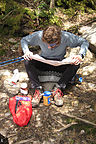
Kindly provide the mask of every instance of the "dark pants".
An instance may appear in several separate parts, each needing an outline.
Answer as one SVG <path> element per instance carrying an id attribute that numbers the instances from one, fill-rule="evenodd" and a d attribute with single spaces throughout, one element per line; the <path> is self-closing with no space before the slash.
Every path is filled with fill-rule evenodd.
<path id="1" fill-rule="evenodd" d="M 33 60 L 31 60 L 27 61 L 29 60 L 24 60 L 24 62 L 27 74 L 28 74 L 29 79 L 33 85 L 38 86 L 40 86 L 40 81 L 39 83 L 38 75 L 40 71 L 53 71 L 62 73 L 62 75 L 59 81 L 58 82 L 59 86 L 61 84 L 66 84 L 66 86 L 71 79 L 72 81 L 73 75 L 74 77 L 76 73 L 80 66 L 80 64 L 78 65 L 72 65 L 70 64 L 58 66 L 53 66 L 39 61 Z"/>

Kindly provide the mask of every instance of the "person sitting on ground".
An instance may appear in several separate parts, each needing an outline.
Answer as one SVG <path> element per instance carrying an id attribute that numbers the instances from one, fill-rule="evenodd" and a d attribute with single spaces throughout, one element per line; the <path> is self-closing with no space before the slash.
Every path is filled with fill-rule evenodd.
<path id="1" fill-rule="evenodd" d="M 75 75 L 80 66 L 80 64 L 86 54 L 87 48 L 88 50 L 89 45 L 88 41 L 84 39 L 83 38 L 69 32 L 61 30 L 61 28 L 55 25 L 56 26 L 51 25 L 53 26 L 48 26 L 43 30 L 37 31 L 22 38 L 21 41 L 21 46 L 24 53 L 24 62 L 27 74 L 31 83 L 31 88 L 34 89 L 35 89 L 34 98 L 33 96 L 32 103 L 33 107 L 39 105 L 40 99 L 41 99 L 40 95 L 42 88 L 42 87 L 38 78 L 38 71 L 54 71 L 62 73 L 62 76 L 61 76 L 59 81 L 58 81 L 57 85 L 54 86 L 53 93 L 54 98 L 56 106 L 61 106 L 61 103 L 57 102 L 58 100 L 62 101 L 62 105 L 63 105 L 62 92 L 61 90 L 64 90 L 69 82 Z M 33 52 L 30 51 L 28 47 L 29 45 L 34 46 L 40 46 L 41 50 L 41 52 L 40 56 L 48 60 L 54 60 L 61 61 L 63 60 L 66 53 L 66 48 L 68 47 L 73 48 L 79 46 L 80 46 L 80 50 L 78 54 L 78 55 L 71 56 L 73 60 L 71 64 L 62 65 L 58 66 L 55 66 L 48 64 L 32 59 Z"/>

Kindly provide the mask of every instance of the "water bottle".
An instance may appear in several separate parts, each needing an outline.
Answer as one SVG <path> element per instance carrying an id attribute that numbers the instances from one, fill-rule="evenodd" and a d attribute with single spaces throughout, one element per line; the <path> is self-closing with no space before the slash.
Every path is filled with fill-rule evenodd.
<path id="1" fill-rule="evenodd" d="M 19 81 L 19 73 L 18 69 L 15 69 L 13 72 L 13 77 L 11 79 L 11 83 L 12 85 L 16 85 L 16 82 Z"/>

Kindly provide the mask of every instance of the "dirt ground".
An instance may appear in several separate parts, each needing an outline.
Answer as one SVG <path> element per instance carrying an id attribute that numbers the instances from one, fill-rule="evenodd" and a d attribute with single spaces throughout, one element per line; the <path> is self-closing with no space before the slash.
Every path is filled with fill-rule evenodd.
<path id="1" fill-rule="evenodd" d="M 52 104 L 53 105 L 48 106 L 44 106 L 42 100 L 38 108 L 33 108 L 32 116 L 27 126 L 21 127 L 20 127 L 13 122 L 13 118 L 9 110 L 9 98 L 13 96 L 15 96 L 14 95 L 7 93 L 6 89 L 4 88 L 3 81 L 0 82 L 0 133 L 2 134 L 0 137 L 0 143 L 3 144 L 7 144 L 7 140 L 3 137 L 8 138 L 9 144 L 96 144 L 96 89 L 90 88 L 88 87 L 88 83 L 92 82 L 95 86 L 96 84 L 96 68 L 95 71 L 91 74 L 84 77 L 83 76 L 83 81 L 82 83 L 76 82 L 75 85 L 69 85 L 64 92 L 63 101 L 64 99 L 64 104 L 62 107 L 58 107 Z M 16 68 L 17 68 L 21 71 L 25 71 L 25 68 L 23 62 L 19 62 L 19 63 L 12 64 L 4 67 L 1 67 L 0 70 L 10 70 L 11 72 Z M 16 51 L 14 52 L 8 49 L 10 47 L 11 50 L 11 45 L 10 45 L 6 47 L 8 50 L 6 54 L 6 58 L 5 56 L 0 57 L 1 61 L 7 60 L 16 57 L 20 54 Z M 45 89 L 52 88 L 53 83 L 45 83 Z M 7 40 L 4 46 L 8 45 Z M 88 65 L 88 63 L 83 65 L 82 66 Z M 29 91 L 31 93 L 30 88 Z M 1 136 L 3 135 L 4 137 Z"/>

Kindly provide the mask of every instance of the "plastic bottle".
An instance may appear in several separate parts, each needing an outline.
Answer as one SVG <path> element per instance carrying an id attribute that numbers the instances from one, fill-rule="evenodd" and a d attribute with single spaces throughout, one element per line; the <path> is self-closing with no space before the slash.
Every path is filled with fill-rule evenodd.
<path id="1" fill-rule="evenodd" d="M 22 83 L 21 85 L 20 92 L 21 94 L 25 95 L 29 94 L 28 93 L 27 83 Z"/>
<path id="2" fill-rule="evenodd" d="M 13 77 L 11 79 L 11 83 L 10 84 L 12 85 L 16 85 L 16 82 L 19 81 L 19 70 L 17 69 L 16 68 L 13 72 Z"/>

